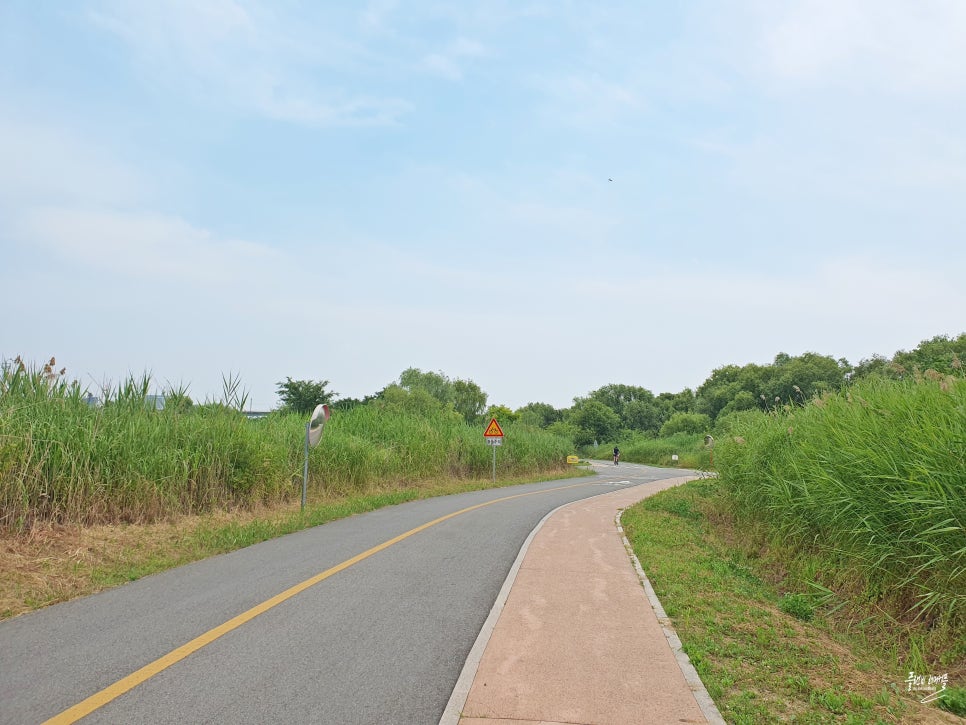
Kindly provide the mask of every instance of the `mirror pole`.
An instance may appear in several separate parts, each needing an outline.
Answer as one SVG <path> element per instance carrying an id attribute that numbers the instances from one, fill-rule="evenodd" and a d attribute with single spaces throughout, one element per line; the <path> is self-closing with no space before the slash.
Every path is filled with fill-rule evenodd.
<path id="1" fill-rule="evenodd" d="M 306 502 L 307 485 L 309 462 L 309 433 L 311 423 L 307 421 L 305 429 L 305 453 L 304 460 L 303 481 L 301 503 L 301 511 L 304 513 Z"/>

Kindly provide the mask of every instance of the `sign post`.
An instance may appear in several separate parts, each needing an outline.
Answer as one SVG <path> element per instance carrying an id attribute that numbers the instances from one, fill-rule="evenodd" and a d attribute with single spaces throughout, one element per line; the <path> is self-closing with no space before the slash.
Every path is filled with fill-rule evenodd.
<path id="1" fill-rule="evenodd" d="M 321 438 L 324 426 L 331 414 L 328 405 L 320 404 L 314 410 L 309 420 L 306 424 L 305 435 L 305 449 L 302 492 L 301 503 L 301 511 L 304 512 L 306 501 L 309 460 L 309 448 L 317 445 Z"/>
<path id="2" fill-rule="evenodd" d="M 496 483 L 496 447 L 502 445 L 504 434 L 496 419 L 492 418 L 484 433 L 484 437 L 487 444 L 493 448 L 493 459 L 492 470 L 493 482 Z"/>

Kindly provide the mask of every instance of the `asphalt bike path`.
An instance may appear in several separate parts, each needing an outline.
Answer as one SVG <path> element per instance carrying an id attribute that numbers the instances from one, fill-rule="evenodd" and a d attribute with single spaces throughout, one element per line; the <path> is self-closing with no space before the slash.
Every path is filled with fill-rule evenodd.
<path id="1" fill-rule="evenodd" d="M 168 723 L 203 722 L 432 723 L 439 721 L 472 647 L 526 538 L 547 513 L 566 503 L 625 486 L 643 485 L 681 474 L 663 469 L 620 465 L 598 477 L 537 483 L 413 502 L 337 521 L 139 580 L 106 592 L 58 605 L 0 623 L 0 723 L 83 722 Z"/>

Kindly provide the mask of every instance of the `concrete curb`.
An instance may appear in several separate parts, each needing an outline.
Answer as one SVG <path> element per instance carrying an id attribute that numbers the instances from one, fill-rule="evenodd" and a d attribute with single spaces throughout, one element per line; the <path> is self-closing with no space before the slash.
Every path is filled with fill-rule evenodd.
<path id="1" fill-rule="evenodd" d="M 640 580 L 648 600 L 654 611 L 676 660 L 703 714 L 712 725 L 725 725 L 725 721 L 711 698 L 687 654 L 683 652 L 682 644 L 650 583 L 623 530 L 621 519 L 624 509 L 620 509 L 615 518 L 615 525 Z"/>

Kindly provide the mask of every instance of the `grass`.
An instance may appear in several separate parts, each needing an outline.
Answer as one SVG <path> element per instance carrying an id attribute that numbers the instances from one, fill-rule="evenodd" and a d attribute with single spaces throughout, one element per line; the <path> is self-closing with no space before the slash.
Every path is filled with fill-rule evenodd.
<path id="1" fill-rule="evenodd" d="M 723 485 L 714 479 L 703 479 L 660 493 L 623 512 L 622 522 L 628 537 L 696 669 L 726 720 L 732 723 L 792 722 L 797 723 L 830 723 L 961 722 L 951 714 L 918 702 L 903 684 L 910 670 L 935 674 L 949 672 L 951 688 L 939 703 L 955 709 L 966 675 L 963 659 L 946 660 L 945 670 L 922 670 L 915 648 L 918 624 L 901 624 L 906 631 L 899 637 L 895 621 L 876 607 L 846 609 L 839 602 L 814 594 L 765 555 L 750 556 L 743 546 L 744 532 L 729 513 Z M 955 643 L 945 640 L 950 652 L 930 651 L 930 668 L 955 651 Z M 893 636 L 870 636 L 870 632 L 891 632 Z"/>

